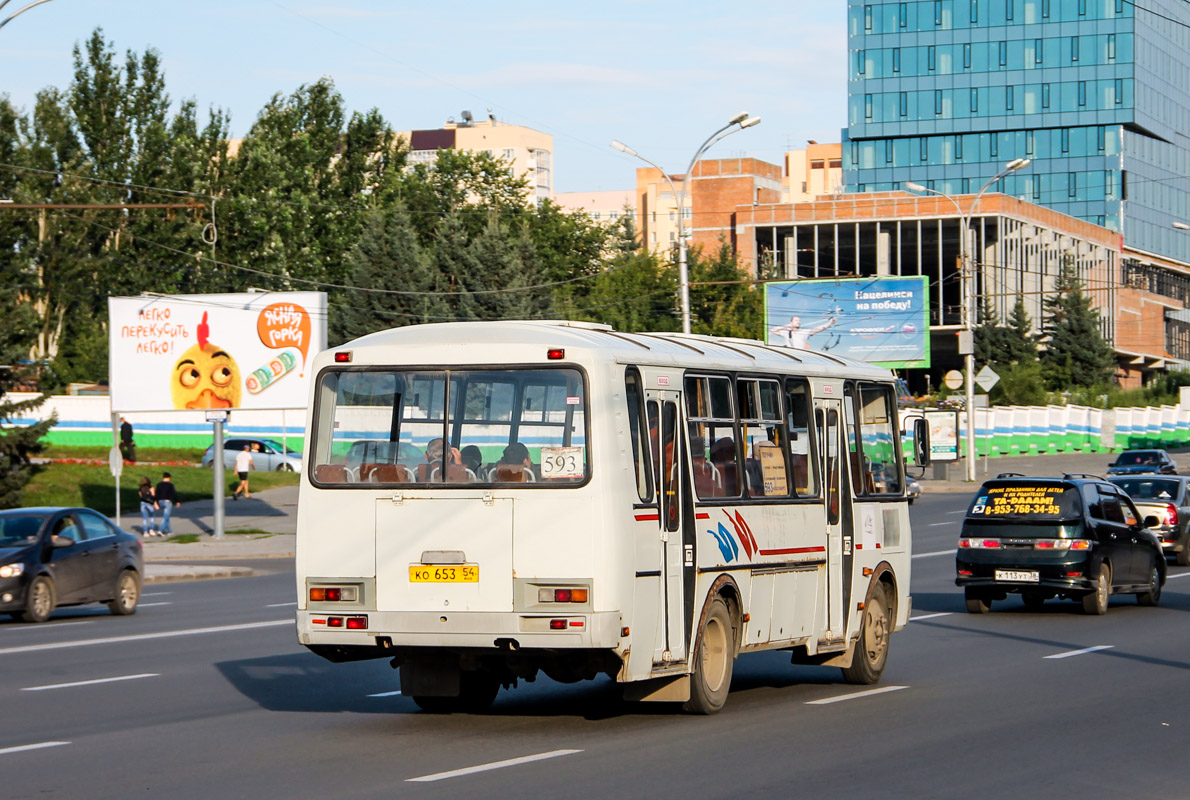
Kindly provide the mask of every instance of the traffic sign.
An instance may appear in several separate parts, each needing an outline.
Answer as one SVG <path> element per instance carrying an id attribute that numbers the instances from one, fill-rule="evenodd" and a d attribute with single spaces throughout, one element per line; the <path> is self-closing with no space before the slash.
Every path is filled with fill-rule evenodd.
<path id="1" fill-rule="evenodd" d="M 109 464 L 111 475 L 117 479 L 121 476 L 123 467 L 123 456 L 118 446 L 113 446 L 109 453 Z"/>
<path id="2" fill-rule="evenodd" d="M 949 370 L 943 377 L 943 381 L 945 386 L 950 389 L 955 390 L 959 389 L 963 384 L 963 374 L 957 370 Z"/>
<path id="3" fill-rule="evenodd" d="M 990 392 L 1000 379 L 997 373 L 991 369 L 990 365 L 985 365 L 975 376 L 976 383 L 984 390 Z"/>

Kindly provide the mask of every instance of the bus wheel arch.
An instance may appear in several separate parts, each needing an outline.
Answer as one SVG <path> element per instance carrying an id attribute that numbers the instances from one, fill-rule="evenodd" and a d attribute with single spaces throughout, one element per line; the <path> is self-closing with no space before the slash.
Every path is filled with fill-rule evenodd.
<path id="1" fill-rule="evenodd" d="M 725 705 L 730 689 L 734 662 L 739 653 L 742 619 L 740 608 L 740 592 L 730 576 L 720 576 L 707 593 L 698 622 L 696 634 L 689 652 L 691 665 L 689 698 L 682 707 L 687 713 L 706 714 L 716 713 Z"/>
<path id="2" fill-rule="evenodd" d="M 878 682 L 887 663 L 891 634 L 895 627 L 896 613 L 896 586 L 895 575 L 888 563 L 882 563 L 873 573 L 866 593 L 858 637 L 852 645 L 852 656 L 850 665 L 842 669 L 844 679 L 850 683 L 864 685 L 874 684 Z"/>

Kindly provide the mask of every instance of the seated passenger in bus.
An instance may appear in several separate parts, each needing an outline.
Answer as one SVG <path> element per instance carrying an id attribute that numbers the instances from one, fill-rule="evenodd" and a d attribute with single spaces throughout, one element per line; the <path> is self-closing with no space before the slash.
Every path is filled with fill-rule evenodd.
<path id="1" fill-rule="evenodd" d="M 441 481 L 440 473 L 445 444 L 444 440 L 439 437 L 429 441 L 426 448 L 426 463 L 418 465 L 418 482 L 436 482 Z M 448 473 L 449 478 L 451 466 L 462 468 L 462 460 L 458 448 L 451 447 L 447 455 Z"/>
<path id="2" fill-rule="evenodd" d="M 696 494 L 700 498 L 719 497 L 723 495 L 722 481 L 719 471 L 715 465 L 708 461 L 705 440 L 702 436 L 691 436 L 691 456 Z"/>
<path id="3" fill-rule="evenodd" d="M 505 447 L 502 458 L 498 461 L 491 479 L 498 482 L 531 482 L 536 481 L 533 466 L 527 447 L 519 442 L 514 442 Z"/>
<path id="4" fill-rule="evenodd" d="M 710 447 L 710 458 L 712 463 L 718 470 L 721 477 L 724 496 L 734 497 L 739 495 L 740 490 L 736 457 L 736 448 L 734 440 L 729 437 L 721 437 Z"/>

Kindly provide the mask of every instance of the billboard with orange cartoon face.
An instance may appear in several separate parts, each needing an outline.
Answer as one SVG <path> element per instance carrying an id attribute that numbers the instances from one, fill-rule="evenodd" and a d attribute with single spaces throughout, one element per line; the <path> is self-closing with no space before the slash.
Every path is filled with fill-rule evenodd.
<path id="1" fill-rule="evenodd" d="M 216 409 L 305 409 L 309 388 L 309 367 L 313 356 L 326 347 L 326 293 L 317 292 L 229 294 L 125 297 L 109 297 L 110 384 L 113 412 Z"/>

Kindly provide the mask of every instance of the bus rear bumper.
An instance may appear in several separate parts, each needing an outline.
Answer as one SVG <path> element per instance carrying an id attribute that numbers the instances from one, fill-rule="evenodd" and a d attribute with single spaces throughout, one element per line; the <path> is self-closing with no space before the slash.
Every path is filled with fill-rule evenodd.
<path id="1" fill-rule="evenodd" d="M 384 646 L 400 647 L 492 648 L 500 650 L 535 649 L 617 649 L 621 643 L 621 616 L 618 611 L 562 615 L 552 615 L 493 612 L 392 612 L 356 611 L 340 615 L 299 610 L 297 614 L 298 641 L 303 645 Z M 366 628 L 347 628 L 347 618 L 366 618 Z M 342 623 L 333 622 L 339 616 Z"/>

